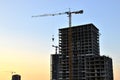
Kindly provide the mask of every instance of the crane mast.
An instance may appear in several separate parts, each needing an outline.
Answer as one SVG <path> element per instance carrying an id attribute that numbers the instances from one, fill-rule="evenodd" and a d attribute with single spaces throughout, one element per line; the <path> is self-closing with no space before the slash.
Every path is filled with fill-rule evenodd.
<path id="1" fill-rule="evenodd" d="M 72 21 L 71 23 L 72 19 L 72 14 L 83 14 L 83 10 L 75 11 L 72 12 L 69 8 L 69 11 L 61 13 L 51 14 L 46 14 L 33 16 L 31 17 L 39 17 L 52 16 L 62 15 L 67 14 L 69 18 L 69 23 L 68 36 L 68 46 L 69 52 L 68 50 L 69 54 L 68 52 L 69 60 L 69 64 L 68 62 L 69 66 L 69 80 L 73 80 L 72 75 L 73 74 L 72 69 L 72 54 L 73 56 L 72 52 L 73 54 L 72 49 L 72 31 L 71 26 L 72 28 Z M 58 46 L 54 46 L 54 45 L 52 46 L 56 48 L 56 52 L 57 54 L 57 50 Z"/>

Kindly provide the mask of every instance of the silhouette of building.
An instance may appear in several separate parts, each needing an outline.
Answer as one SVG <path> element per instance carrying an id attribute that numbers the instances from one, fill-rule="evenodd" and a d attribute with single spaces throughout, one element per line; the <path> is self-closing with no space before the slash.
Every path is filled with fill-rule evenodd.
<path id="1" fill-rule="evenodd" d="M 17 74 L 13 74 L 15 75 L 12 75 L 12 80 L 21 80 L 21 76 Z"/>
<path id="2" fill-rule="evenodd" d="M 71 80 L 113 80 L 113 76 L 112 59 L 110 57 L 102 56 L 100 55 L 99 44 L 99 30 L 92 24 L 84 24 L 86 25 L 75 26 L 71 27 L 71 32 L 70 32 L 69 28 L 65 28 L 59 29 L 59 54 L 52 54 L 52 58 L 51 65 L 52 65 L 51 70 L 51 80 L 70 80 L 70 77 L 73 79 Z M 71 42 L 71 49 L 72 57 L 71 64 L 69 62 L 69 52 L 70 48 L 69 42 Z M 69 33 L 71 33 L 71 37 L 71 41 L 69 41 Z M 71 71 L 71 77 L 70 75 L 70 66 L 69 66 L 70 64 L 72 68 L 71 67 L 72 73 Z"/>

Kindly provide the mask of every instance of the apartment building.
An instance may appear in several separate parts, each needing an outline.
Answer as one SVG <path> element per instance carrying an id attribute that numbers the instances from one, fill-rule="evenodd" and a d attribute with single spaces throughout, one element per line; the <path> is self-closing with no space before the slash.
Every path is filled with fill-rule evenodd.
<path id="1" fill-rule="evenodd" d="M 80 25 L 66 28 L 59 29 L 59 53 L 57 54 L 52 54 L 51 68 L 51 80 L 113 80 L 112 60 L 110 57 L 102 56 L 100 55 L 99 38 L 99 30 L 96 26 L 91 23 L 91 24 Z M 57 58 L 58 59 L 53 59 L 53 58 Z M 70 54 L 72 55 L 69 55 Z M 58 57 L 55 57 L 56 56 Z"/>

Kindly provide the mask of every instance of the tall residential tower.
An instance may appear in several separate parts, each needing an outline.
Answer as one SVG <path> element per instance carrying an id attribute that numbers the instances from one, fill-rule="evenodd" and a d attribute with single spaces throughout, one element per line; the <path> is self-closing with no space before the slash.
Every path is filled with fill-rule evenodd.
<path id="1" fill-rule="evenodd" d="M 51 80 L 70 80 L 71 77 L 72 79 L 73 80 L 113 80 L 112 60 L 111 58 L 104 56 L 100 56 L 99 41 L 99 30 L 92 24 L 84 24 L 86 25 L 75 26 L 71 27 L 71 32 L 70 32 L 69 28 L 70 27 L 66 28 L 59 29 L 59 54 L 52 54 L 52 59 L 51 76 Z M 70 50 L 72 54 L 71 57 L 71 65 L 69 61 L 70 57 L 69 52 Z M 70 70 L 70 66 L 71 68 L 71 73 Z M 71 35 L 68 34 L 70 33 L 72 34 Z M 71 51 L 70 49 L 69 47 L 71 47 Z M 70 43 L 71 45 L 71 46 L 69 45 Z M 71 37 L 69 37 L 70 35 Z M 69 41 L 70 40 L 72 41 Z"/>

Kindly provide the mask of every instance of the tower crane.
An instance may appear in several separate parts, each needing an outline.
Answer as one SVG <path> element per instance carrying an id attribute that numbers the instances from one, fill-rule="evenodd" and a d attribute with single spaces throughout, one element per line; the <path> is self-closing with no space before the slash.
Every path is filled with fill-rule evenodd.
<path id="1" fill-rule="evenodd" d="M 47 14 L 37 15 L 31 16 L 34 17 L 39 17 L 52 16 L 62 15 L 67 14 L 69 18 L 69 27 L 71 27 L 71 20 L 72 14 L 83 14 L 83 10 L 75 11 L 71 11 L 69 8 L 69 11 L 65 12 L 52 14 Z"/>
<path id="2" fill-rule="evenodd" d="M 69 80 L 73 80 L 72 75 L 73 74 L 72 69 L 72 54 L 73 56 L 72 51 L 72 28 L 71 30 L 72 24 L 71 26 L 72 23 L 71 22 L 72 14 L 83 14 L 83 10 L 75 11 L 71 11 L 69 8 L 69 11 L 61 13 L 50 14 L 36 15 L 31 17 L 39 17 L 52 16 L 62 15 L 67 14 L 69 19 L 69 23 L 68 36 L 68 49 L 69 49 L 68 53 L 69 59 L 69 64 L 68 62 L 69 66 Z M 52 46 L 56 48 L 57 51 L 58 46 L 54 46 L 54 45 Z"/>
<path id="3" fill-rule="evenodd" d="M 53 45 L 51 46 L 55 48 L 55 54 L 57 54 L 57 49 L 60 47 Z"/>
<path id="4" fill-rule="evenodd" d="M 51 46 L 55 48 L 55 54 L 57 54 L 58 50 L 59 47 L 55 45 L 53 45 Z M 54 43 L 54 35 L 52 35 L 52 40 Z"/>

